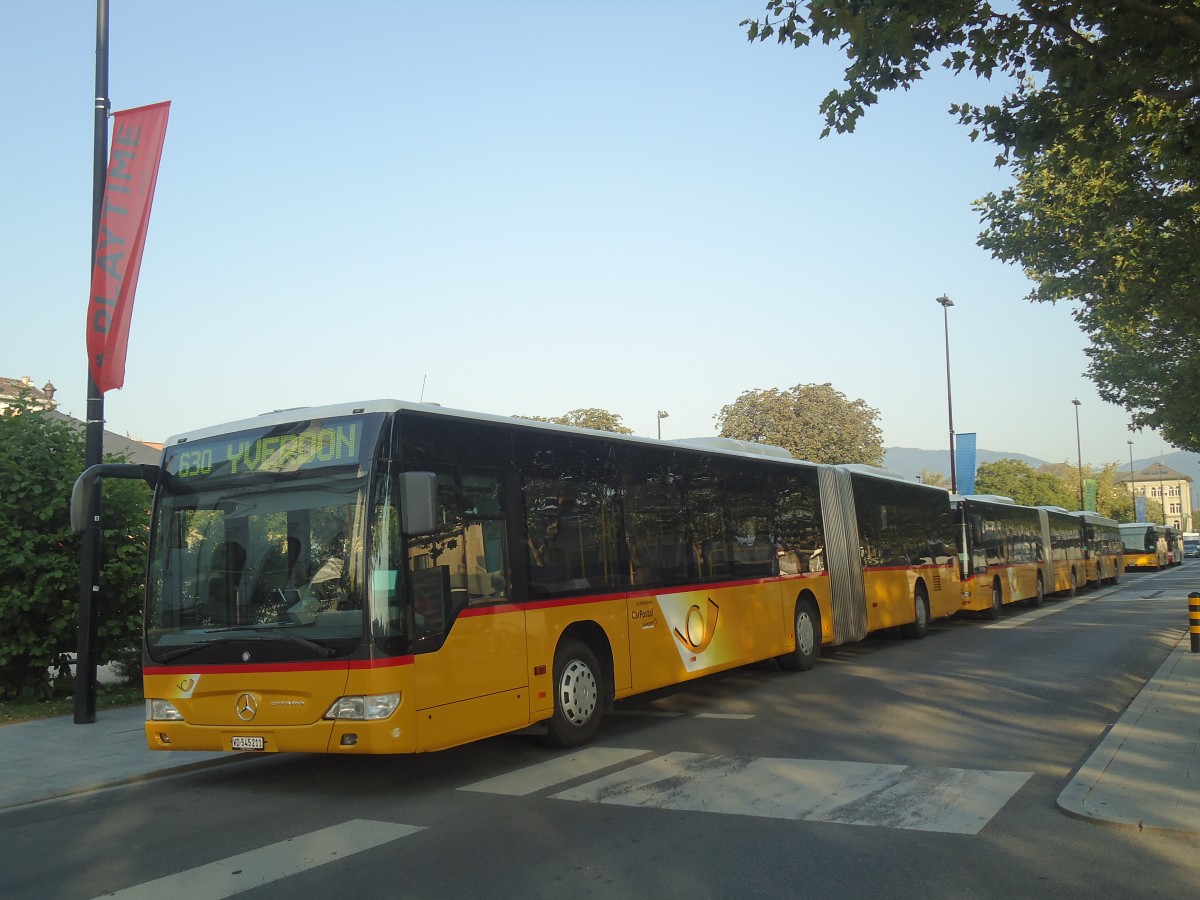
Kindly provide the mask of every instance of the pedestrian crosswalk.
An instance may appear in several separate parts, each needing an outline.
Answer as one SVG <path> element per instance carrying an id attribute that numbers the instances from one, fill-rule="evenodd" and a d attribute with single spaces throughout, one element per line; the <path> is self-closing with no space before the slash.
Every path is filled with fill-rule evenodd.
<path id="1" fill-rule="evenodd" d="M 645 760 L 551 795 L 553 799 L 580 802 L 963 834 L 977 834 L 1028 780 L 1032 773 L 812 760 L 721 756 L 683 752 L 654 755 L 646 751 L 594 748 L 464 787 L 460 790 L 526 796 L 645 756 Z"/>
<path id="2" fill-rule="evenodd" d="M 461 792 L 527 798 L 542 794 L 546 800 L 619 806 L 972 835 L 978 833 L 1029 779 L 1033 773 L 816 760 L 730 756 L 678 751 L 661 753 L 643 749 L 594 746 L 562 754 L 549 760 L 459 787 Z M 423 831 L 425 826 L 355 819 L 125 889 L 105 896 L 125 900 L 219 900 Z"/>

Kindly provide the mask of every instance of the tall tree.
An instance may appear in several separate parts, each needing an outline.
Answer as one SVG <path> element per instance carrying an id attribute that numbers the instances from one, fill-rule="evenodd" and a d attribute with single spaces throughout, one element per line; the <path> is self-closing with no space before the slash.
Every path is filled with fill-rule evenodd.
<path id="1" fill-rule="evenodd" d="M 1019 504 L 1031 506 L 1050 505 L 1073 509 L 1078 507 L 1077 496 L 1061 477 L 1049 472 L 1040 471 L 1019 460 L 1011 459 L 1002 459 L 994 462 L 981 464 L 977 469 L 975 485 L 977 493 L 1007 496 Z"/>
<path id="2" fill-rule="evenodd" d="M 880 413 L 860 399 L 851 401 L 829 383 L 797 385 L 787 390 L 771 389 L 745 391 L 732 403 L 722 407 L 716 418 L 721 436 L 785 447 L 797 458 L 820 463 L 856 463 L 881 466 L 884 455 L 881 430 L 875 425 Z"/>
<path id="3" fill-rule="evenodd" d="M 826 122 L 824 133 L 850 131 L 883 91 L 912 87 L 934 64 L 983 76 L 1008 75 L 1011 87 L 999 102 L 982 105 L 966 102 L 950 107 L 972 133 L 999 146 L 998 164 L 1010 167 L 1016 187 L 979 201 L 986 228 L 979 242 L 998 258 L 1021 265 L 1035 285 L 1030 300 L 1080 302 L 1076 317 L 1091 340 L 1088 372 L 1104 398 L 1129 410 L 1135 425 L 1159 428 L 1174 445 L 1200 451 L 1200 413 L 1190 399 L 1200 387 L 1200 277 L 1200 199 L 1197 195 L 1200 149 L 1200 6 L 1193 0 L 1062 0 L 1018 0 L 999 6 L 975 0 L 912 0 L 900 5 L 848 0 L 768 0 L 764 19 L 743 21 L 750 41 L 770 39 L 800 48 L 814 39 L 842 46 L 848 58 L 844 86 L 829 93 L 820 106 Z"/>
<path id="4" fill-rule="evenodd" d="M 84 467 L 84 441 L 77 429 L 41 410 L 24 395 L 0 411 L 0 699 L 41 700 L 71 692 L 71 681 L 66 678 L 66 661 L 76 650 L 79 536 L 72 533 L 69 522 L 69 499 L 74 482 Z M 141 602 L 145 579 L 149 518 L 149 492 L 142 482 L 116 481 L 105 486 L 105 498 L 99 636 L 100 663 L 119 662 L 124 676 L 140 675 Z"/>

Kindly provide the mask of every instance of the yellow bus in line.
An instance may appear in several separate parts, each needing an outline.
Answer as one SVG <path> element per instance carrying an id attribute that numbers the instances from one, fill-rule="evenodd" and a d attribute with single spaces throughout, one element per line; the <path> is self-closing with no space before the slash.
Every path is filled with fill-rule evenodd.
<path id="1" fill-rule="evenodd" d="M 1163 525 L 1140 522 L 1138 523 L 1121 523 L 1119 528 L 1123 545 L 1123 564 L 1125 570 L 1136 568 L 1150 568 L 1156 571 L 1168 565 L 1168 553 L 1167 530 Z"/>
<path id="2" fill-rule="evenodd" d="M 911 638 L 924 636 L 930 620 L 957 612 L 961 596 L 947 492 L 862 467 L 817 465 L 795 460 L 785 451 L 718 439 L 667 442 L 395 401 L 375 402 L 285 411 L 171 438 L 156 473 L 145 621 L 144 666 L 147 745 L 156 750 L 406 753 L 436 750 L 542 723 L 549 743 L 571 747 L 590 740 L 614 700 L 755 661 L 777 658 L 785 669 L 810 669 L 822 649 L 896 626 Z M 113 467 L 93 467 L 77 483 L 72 505 L 81 508 L 96 478 L 118 474 Z"/>
<path id="3" fill-rule="evenodd" d="M 1120 527 L 1116 521 L 1093 512 L 1077 511 L 1072 513 L 1080 519 L 1083 527 L 1086 580 L 1087 585 L 1115 584 L 1124 570 L 1123 549 Z"/>
<path id="4" fill-rule="evenodd" d="M 1052 576 L 1046 553 L 1042 510 L 1017 504 L 1011 498 L 994 495 L 956 495 L 952 498 L 961 563 L 962 609 L 981 613 L 990 620 L 999 618 L 1003 606 L 1023 602 L 1039 607 L 1042 603 Z"/>
<path id="5" fill-rule="evenodd" d="M 1086 567 L 1084 535 L 1080 519 L 1063 508 L 1054 506 L 1038 506 L 1038 511 L 1041 517 L 1044 544 L 1049 565 L 1049 573 L 1047 578 L 1048 592 L 1073 596 L 1086 582 Z"/>

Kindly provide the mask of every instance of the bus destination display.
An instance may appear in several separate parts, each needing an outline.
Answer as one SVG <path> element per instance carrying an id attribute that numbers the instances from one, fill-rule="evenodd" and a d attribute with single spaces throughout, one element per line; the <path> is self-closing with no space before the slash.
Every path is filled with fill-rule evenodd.
<path id="1" fill-rule="evenodd" d="M 255 431 L 242 432 L 181 444 L 169 451 L 165 470 L 181 479 L 236 478 L 257 474 L 282 474 L 357 463 L 362 443 L 363 421 L 343 419 L 325 423 L 313 421 Z"/>

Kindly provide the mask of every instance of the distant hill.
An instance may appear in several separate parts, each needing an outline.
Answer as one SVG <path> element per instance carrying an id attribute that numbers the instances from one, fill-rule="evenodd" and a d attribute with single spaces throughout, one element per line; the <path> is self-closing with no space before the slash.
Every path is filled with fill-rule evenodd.
<path id="1" fill-rule="evenodd" d="M 898 447 L 885 449 L 884 467 L 906 478 L 918 478 L 923 471 L 942 474 L 949 479 L 949 450 L 931 450 Z M 1175 451 L 1162 455 L 1161 460 L 1166 466 L 1192 478 L 1194 495 L 1200 490 L 1200 454 L 1183 451 Z M 994 462 L 1001 459 L 1015 459 L 1035 468 L 1044 465 L 1046 461 L 1016 452 L 1004 452 L 978 449 L 977 460 L 980 464 Z M 1159 456 L 1133 460 L 1137 471 L 1159 460 Z M 1122 472 L 1126 471 L 1122 464 Z"/>

